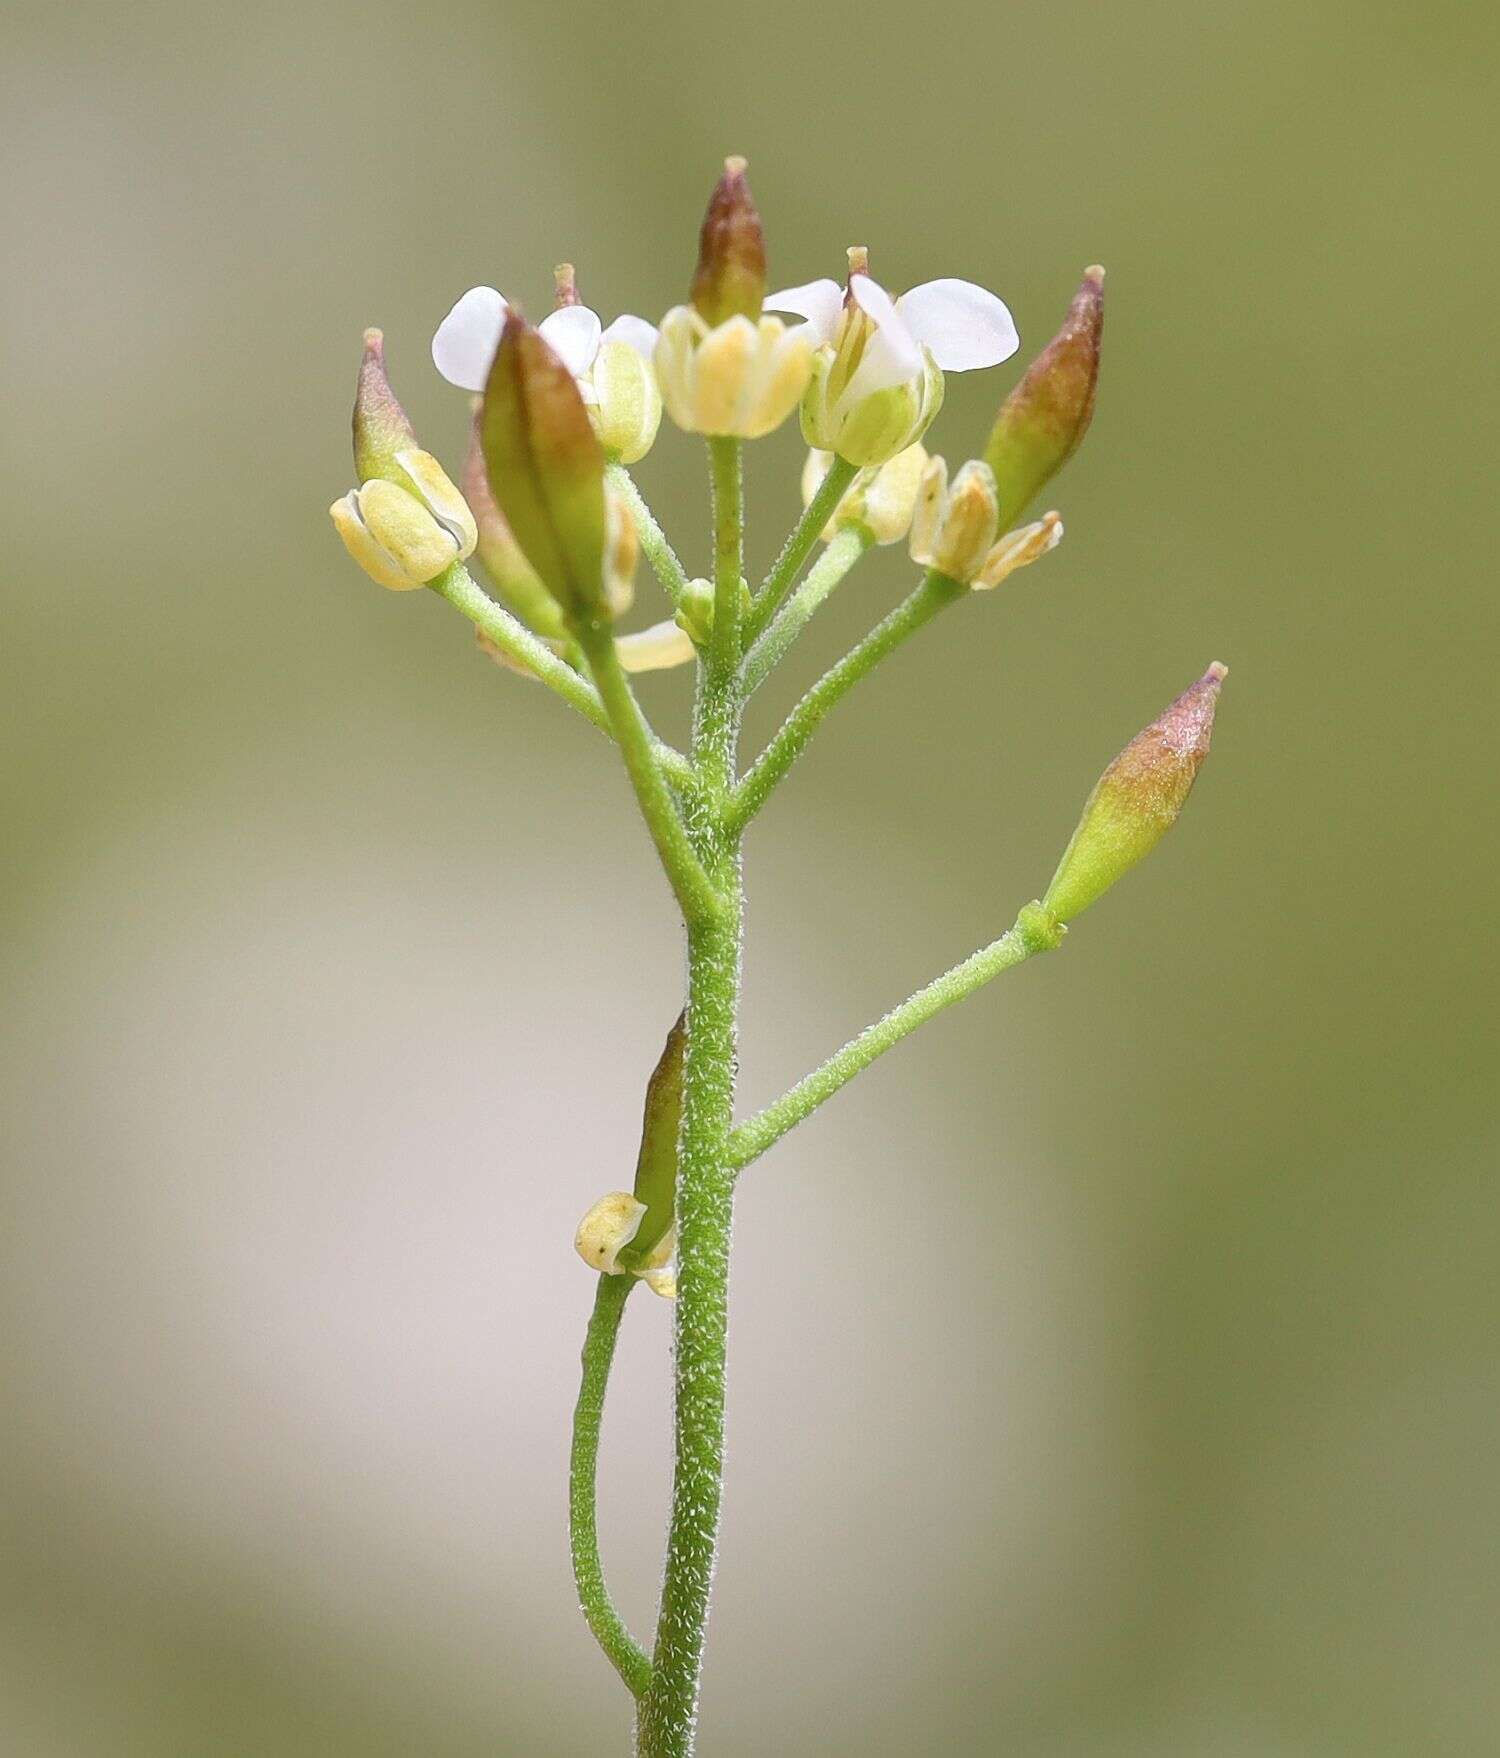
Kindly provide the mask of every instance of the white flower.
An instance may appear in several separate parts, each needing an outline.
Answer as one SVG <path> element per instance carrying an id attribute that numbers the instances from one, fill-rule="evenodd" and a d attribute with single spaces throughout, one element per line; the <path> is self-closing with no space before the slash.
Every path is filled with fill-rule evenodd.
<path id="1" fill-rule="evenodd" d="M 949 278 L 923 283 L 894 300 L 864 270 L 865 254 L 854 250 L 847 291 L 828 278 L 768 295 L 765 306 L 804 317 L 803 333 L 819 350 L 819 360 L 803 406 L 803 431 L 811 446 L 834 451 L 860 466 L 881 463 L 921 438 L 941 404 L 943 372 L 976 370 L 999 364 L 1018 350 L 1019 337 L 1008 309 L 995 295 L 967 281 Z"/>
<path id="2" fill-rule="evenodd" d="M 492 287 L 472 287 L 458 300 L 436 330 L 431 355 L 440 374 L 457 387 L 481 394 L 484 390 L 509 307 L 504 297 Z M 603 342 L 626 342 L 649 361 L 655 345 L 656 329 L 642 318 L 624 314 L 605 328 L 596 312 L 583 304 L 570 304 L 548 314 L 537 328 L 576 378 L 586 381 Z"/>

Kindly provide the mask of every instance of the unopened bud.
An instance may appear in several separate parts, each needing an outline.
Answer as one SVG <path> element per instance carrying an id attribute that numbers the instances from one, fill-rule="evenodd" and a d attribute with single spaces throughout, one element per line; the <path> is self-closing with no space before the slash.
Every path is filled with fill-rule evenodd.
<path id="1" fill-rule="evenodd" d="M 1105 771 L 1086 802 L 1082 816 L 1041 904 L 1061 924 L 1072 920 L 1153 849 L 1178 816 L 1209 749 L 1218 695 L 1228 668 L 1215 661 L 1206 673 L 1128 744 Z"/>
<path id="2" fill-rule="evenodd" d="M 931 458 L 925 468 L 912 525 L 909 550 L 913 560 L 967 587 L 978 577 L 997 538 L 999 514 L 994 479 L 988 466 L 974 459 L 964 464 L 949 486 L 946 462 L 939 456 Z"/>
<path id="3" fill-rule="evenodd" d="M 365 331 L 352 420 L 353 449 L 356 478 L 361 484 L 376 478 L 397 481 L 399 486 L 407 486 L 404 477 L 398 474 L 397 453 L 418 447 L 417 437 L 387 378 L 382 330 L 372 327 Z"/>
<path id="4" fill-rule="evenodd" d="M 975 590 L 990 589 L 997 586 L 1013 572 L 1039 559 L 1057 546 L 1065 532 L 1060 515 L 1054 510 L 1049 512 L 1040 520 L 1004 534 L 989 552 L 979 573 L 971 583 Z"/>
<path id="5" fill-rule="evenodd" d="M 866 468 L 856 476 L 821 533 L 822 541 L 830 543 L 839 530 L 852 526 L 864 529 L 878 546 L 899 543 L 909 532 L 929 455 L 921 443 L 910 446 L 881 465 Z M 803 504 L 810 504 L 831 467 L 834 454 L 811 449 L 802 473 Z"/>
<path id="6" fill-rule="evenodd" d="M 415 448 L 395 453 L 394 466 L 410 488 L 377 476 L 332 505 L 329 513 L 348 552 L 371 577 L 394 591 L 424 586 L 474 551 L 477 534 L 472 512 L 434 457 Z"/>
<path id="7" fill-rule="evenodd" d="M 480 416 L 480 436 L 491 491 L 524 555 L 572 625 L 608 615 L 604 457 L 572 373 L 537 330 L 510 309 L 489 375 Z"/>
<path id="8" fill-rule="evenodd" d="M 1104 270 L 1096 265 L 1087 270 L 1060 331 L 1036 359 L 1003 404 L 983 454 L 995 475 L 1005 525 L 1013 526 L 1036 494 L 1076 451 L 1089 427 L 1094 409 L 1102 339 Z"/>
<path id="9" fill-rule="evenodd" d="M 739 313 L 714 327 L 692 306 L 678 306 L 664 316 L 653 358 L 664 404 L 675 423 L 687 432 L 751 439 L 770 433 L 792 412 L 807 385 L 814 353 L 801 324 L 789 332 L 780 318 L 764 316 L 757 321 Z"/>
<path id="10" fill-rule="evenodd" d="M 717 326 L 736 316 L 758 321 L 766 288 L 766 254 L 761 220 L 745 178 L 746 162 L 741 156 L 726 159 L 724 171 L 713 192 L 700 233 L 700 253 L 690 295 L 691 304 L 709 326 Z"/>
<path id="11" fill-rule="evenodd" d="M 715 595 L 713 583 L 703 577 L 696 577 L 688 581 L 679 599 L 675 619 L 700 650 L 707 648 L 711 640 Z"/>

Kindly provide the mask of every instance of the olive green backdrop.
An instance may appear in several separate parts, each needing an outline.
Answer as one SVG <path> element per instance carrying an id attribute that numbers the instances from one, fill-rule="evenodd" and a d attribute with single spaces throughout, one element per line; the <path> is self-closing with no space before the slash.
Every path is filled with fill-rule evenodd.
<path id="1" fill-rule="evenodd" d="M 600 309 L 658 313 L 684 292 L 703 201 L 724 151 L 748 153 L 778 280 L 832 273 L 855 241 L 892 286 L 958 273 L 1000 290 L 1034 353 L 1091 260 L 1111 270 L 1099 419 L 1056 492 L 1070 535 L 1056 557 L 937 624 L 838 711 L 753 838 L 744 1101 L 762 1103 L 874 1014 L 1000 928 L 1043 886 L 1096 772 L 1213 657 L 1231 664 L 1213 757 L 1180 829 L 1048 959 L 1004 979 L 868 1074 L 746 1178 L 740 1206 L 727 1516 L 704 1710 L 704 1756 L 948 1753 L 1018 1758 L 1472 1758 L 1500 1741 L 1500 1474 L 1495 933 L 1495 45 L 1485 7 L 1292 0 L 914 7 L 314 3 L 21 5 L 1 26 L 4 634 L 0 634 L 4 1215 L 0 1255 L 0 1747 L 33 1758 L 552 1758 L 628 1751 L 624 1698 L 575 1616 L 563 1540 L 564 1451 L 589 1279 L 569 1250 L 577 1215 L 631 1172 L 642 1084 L 678 1002 L 681 956 L 667 897 L 610 749 L 546 694 L 485 663 L 443 604 L 380 593 L 346 562 L 324 510 L 351 482 L 346 423 L 362 326 L 383 324 L 396 383 L 429 446 L 457 462 L 465 408 L 429 367 L 427 337 L 458 291 L 486 279 L 538 310 L 565 255 Z M 635 1301 L 607 1431 L 606 1552 L 630 1616 L 648 1620 L 665 1508 L 668 1309 Z M 904 588 L 908 567 L 889 551 L 846 586 L 753 719 L 754 736 Z M 638 473 L 698 568 L 707 560 L 698 447 L 670 431 Z M 753 561 L 765 562 L 797 506 L 794 431 L 752 456 Z M 934 442 L 955 462 L 975 448 L 1020 363 L 956 381 Z M 649 710 L 680 729 L 683 680 L 646 682 Z"/>

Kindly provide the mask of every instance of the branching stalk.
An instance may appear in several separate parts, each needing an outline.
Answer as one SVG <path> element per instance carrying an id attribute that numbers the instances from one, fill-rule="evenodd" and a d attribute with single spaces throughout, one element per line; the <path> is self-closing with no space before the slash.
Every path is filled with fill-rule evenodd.
<path id="1" fill-rule="evenodd" d="M 745 630 L 746 644 L 754 642 L 774 617 L 796 580 L 815 542 L 857 473 L 857 468 L 836 455 L 825 478 L 785 543 L 754 602 Z"/>
<path id="2" fill-rule="evenodd" d="M 828 712 L 878 663 L 948 605 L 964 595 L 966 588 L 933 571 L 912 594 L 883 619 L 853 650 L 827 672 L 800 701 L 737 788 L 728 808 L 731 828 L 740 831 L 752 819 L 804 749 Z"/>
<path id="3" fill-rule="evenodd" d="M 872 545 L 874 539 L 865 527 L 854 525 L 838 531 L 804 581 L 747 654 L 742 669 L 742 688 L 746 697 L 754 693 L 792 645 L 815 612 Z"/>
<path id="4" fill-rule="evenodd" d="M 598 690 L 512 614 L 489 597 L 460 562 L 431 582 L 431 588 L 463 614 L 493 643 L 612 739 L 616 731 Z M 674 787 L 691 789 L 697 779 L 688 758 L 668 745 L 652 738 L 652 755 L 657 768 Z"/>
<path id="5" fill-rule="evenodd" d="M 1034 904 L 1027 907 L 1011 930 L 925 986 L 870 1026 L 771 1105 L 733 1131 L 729 1145 L 730 1164 L 737 1171 L 749 1164 L 871 1063 L 943 1009 L 964 999 L 1000 973 L 1021 963 L 1037 952 L 1054 949 L 1060 943 L 1063 931 Z"/>
<path id="6" fill-rule="evenodd" d="M 679 606 L 688 582 L 687 574 L 666 535 L 625 466 L 617 463 L 606 466 L 606 481 L 629 505 L 643 552 L 656 577 L 675 607 Z"/>

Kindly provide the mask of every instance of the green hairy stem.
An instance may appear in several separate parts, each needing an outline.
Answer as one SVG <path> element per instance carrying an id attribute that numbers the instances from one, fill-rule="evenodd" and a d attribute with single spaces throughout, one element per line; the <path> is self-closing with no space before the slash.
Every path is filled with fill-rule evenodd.
<path id="1" fill-rule="evenodd" d="M 650 1653 L 625 1628 L 606 1587 L 597 1533 L 596 1488 L 603 1407 L 616 1341 L 635 1274 L 601 1275 L 584 1345 L 570 1468 L 570 1529 L 576 1586 L 587 1625 L 634 1700 L 639 1758 L 689 1758 L 693 1752 L 722 1497 L 726 1399 L 731 1221 L 736 1175 L 861 1070 L 936 1013 L 1061 938 L 1062 930 L 1039 905 L 1027 906 L 1012 929 L 893 1009 L 761 1113 L 736 1127 L 734 1115 L 744 902 L 741 845 L 744 832 L 838 700 L 965 590 L 933 572 L 803 697 L 745 776 L 736 773 L 743 705 L 873 541 L 856 525 L 837 532 L 799 586 L 802 569 L 856 471 L 837 459 L 754 600 L 745 597 L 742 450 L 736 439 L 708 440 L 713 512 L 713 624 L 699 662 L 691 748 L 685 756 L 655 737 L 618 659 L 612 628 L 604 621 L 579 625 L 569 655 L 560 655 L 486 595 L 458 565 L 432 584 L 504 652 L 615 740 L 656 850 L 682 911 L 687 941 L 687 996 L 675 1189 L 676 1291 L 674 1316 L 673 1481 L 662 1590 Z M 688 584 L 682 564 L 625 471 L 611 465 L 610 483 L 630 504 L 644 550 L 674 603 Z"/>

